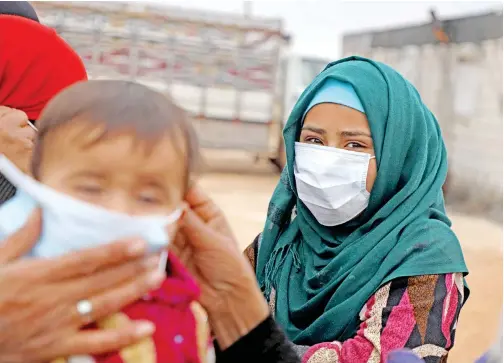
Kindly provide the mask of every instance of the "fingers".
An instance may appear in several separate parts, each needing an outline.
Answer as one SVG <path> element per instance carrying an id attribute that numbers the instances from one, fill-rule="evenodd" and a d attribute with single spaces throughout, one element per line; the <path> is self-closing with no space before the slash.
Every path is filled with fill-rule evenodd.
<path id="1" fill-rule="evenodd" d="M 0 106 L 0 118 L 2 118 L 2 122 L 4 125 L 9 124 L 9 126 L 22 126 L 26 125 L 28 121 L 28 117 L 25 112 L 20 110 L 7 107 L 3 106 Z"/>
<path id="2" fill-rule="evenodd" d="M 191 247 L 187 245 L 185 236 L 179 232 L 175 237 L 173 242 L 169 248 L 170 253 L 174 253 L 175 256 L 180 260 L 182 264 L 187 265 L 192 255 Z"/>
<path id="3" fill-rule="evenodd" d="M 222 214 L 220 208 L 214 203 L 212 199 L 205 194 L 198 186 L 193 186 L 188 192 L 186 196 L 186 201 L 191 209 L 195 211 L 204 222 L 207 222 L 216 217 Z"/>
<path id="4" fill-rule="evenodd" d="M 16 131 L 16 135 L 20 138 L 22 138 L 33 142 L 36 136 L 36 131 L 27 124 L 24 125 L 24 126 Z"/>
<path id="5" fill-rule="evenodd" d="M 159 287 L 162 283 L 165 277 L 165 273 L 158 270 L 145 273 L 133 281 L 122 285 L 116 288 L 109 290 L 94 298 L 90 299 L 93 307 L 93 311 L 92 316 L 93 320 L 98 320 L 116 312 L 119 311 L 127 305 L 137 300 L 149 292 Z M 77 315 L 79 314 L 75 310 L 77 321 L 82 321 L 83 318 Z"/>
<path id="6" fill-rule="evenodd" d="M 95 330 L 86 330 L 73 334 L 69 337 L 61 340 L 56 347 L 51 347 L 45 355 L 49 360 L 56 356 L 60 356 L 64 357 L 78 355 L 97 355 L 121 350 L 123 348 L 131 345 L 143 338 L 151 336 L 155 332 L 155 327 L 153 323 L 148 321 L 132 321 L 131 323 L 117 329 Z"/>
<path id="7" fill-rule="evenodd" d="M 142 240 L 129 240 L 127 241 L 121 241 L 99 246 L 94 248 L 76 251 L 61 257 L 44 260 L 34 260 L 34 266 L 37 266 L 41 274 L 51 280 L 59 282 L 65 279 L 71 279 L 80 276 L 90 275 L 98 271 L 112 267 L 118 264 L 124 263 L 145 255 L 147 248 L 146 242 Z"/>
<path id="8" fill-rule="evenodd" d="M 15 233 L 9 237 L 0 246 L 0 265 L 5 264 L 22 256 L 29 252 L 37 241 L 41 231 L 41 211 L 38 209 L 32 213 L 26 224 Z"/>
<path id="9" fill-rule="evenodd" d="M 184 215 L 184 219 L 183 224 L 181 228 L 186 238 L 184 242 L 197 249 L 204 249 L 211 246 L 216 243 L 222 242 L 224 238 L 218 234 L 212 228 L 208 226 L 202 218 L 192 210 L 188 209 Z"/>
<path id="10" fill-rule="evenodd" d="M 76 301 L 88 298 L 109 290 L 113 288 L 138 279 L 146 273 L 152 273 L 157 270 L 159 263 L 159 255 L 154 255 L 149 257 L 139 259 L 120 265 L 116 267 L 100 271 L 94 274 L 77 279 L 69 280 L 63 284 L 59 284 L 61 289 L 67 296 L 72 297 Z"/>
<path id="11" fill-rule="evenodd" d="M 203 191 L 203 190 L 196 185 L 193 185 L 189 190 L 186 195 L 185 199 L 188 204 L 191 208 L 196 208 L 203 205 L 210 203 L 214 203 L 213 202 Z"/>

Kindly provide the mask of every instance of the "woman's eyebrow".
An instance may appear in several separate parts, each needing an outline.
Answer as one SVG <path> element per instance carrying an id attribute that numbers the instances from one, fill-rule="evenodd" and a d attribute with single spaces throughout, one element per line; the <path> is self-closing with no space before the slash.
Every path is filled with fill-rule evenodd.
<path id="1" fill-rule="evenodd" d="M 371 138 L 371 136 L 369 132 L 359 131 L 343 131 L 339 134 L 342 136 L 346 137 L 350 137 L 363 136 Z"/>
<path id="2" fill-rule="evenodd" d="M 317 133 L 321 135 L 325 135 L 327 133 L 325 129 L 315 127 L 311 126 L 303 126 L 302 130 L 306 130 L 311 131 Z"/>

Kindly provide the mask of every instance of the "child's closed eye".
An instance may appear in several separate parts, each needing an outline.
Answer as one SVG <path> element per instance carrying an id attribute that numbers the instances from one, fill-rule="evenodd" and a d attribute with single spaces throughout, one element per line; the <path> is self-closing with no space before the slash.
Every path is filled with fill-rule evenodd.
<path id="1" fill-rule="evenodd" d="M 139 194 L 137 198 L 140 202 L 147 204 L 155 205 L 162 204 L 163 202 L 162 198 L 156 193 L 150 192 L 143 192 Z"/>
<path id="2" fill-rule="evenodd" d="M 76 190 L 82 194 L 95 195 L 101 194 L 103 192 L 103 188 L 101 185 L 97 184 L 80 184 L 75 187 Z"/>

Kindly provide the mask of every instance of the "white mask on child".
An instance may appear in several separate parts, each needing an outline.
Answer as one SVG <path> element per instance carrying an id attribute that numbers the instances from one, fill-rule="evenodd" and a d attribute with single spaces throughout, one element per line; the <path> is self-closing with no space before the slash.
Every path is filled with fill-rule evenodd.
<path id="1" fill-rule="evenodd" d="M 0 207 L 0 241 L 16 231 L 25 224 L 34 210 L 39 206 L 42 211 L 42 230 L 39 240 L 29 255 L 37 257 L 55 257 L 73 251 L 93 247 L 126 238 L 142 238 L 148 243 L 148 247 L 151 252 L 157 251 L 167 246 L 170 241 L 166 228 L 177 221 L 181 215 L 180 208 L 167 216 L 133 216 L 108 210 L 73 198 L 38 182 L 24 174 L 11 163 L 4 155 L 0 155 L 0 171 L 17 189 L 16 195 Z"/>
<path id="2" fill-rule="evenodd" d="M 352 220 L 367 208 L 370 194 L 366 189 L 366 182 L 369 163 L 374 156 L 365 153 L 350 151 L 331 147 L 295 142 L 295 161 L 294 172 L 298 196 L 321 225 L 328 226 L 337 226 Z"/>

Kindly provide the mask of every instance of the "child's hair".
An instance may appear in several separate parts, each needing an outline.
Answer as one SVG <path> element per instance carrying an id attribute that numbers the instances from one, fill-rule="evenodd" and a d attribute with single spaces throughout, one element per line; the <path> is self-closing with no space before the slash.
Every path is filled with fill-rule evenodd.
<path id="1" fill-rule="evenodd" d="M 187 183 L 192 173 L 197 169 L 200 156 L 198 142 L 193 128 L 185 111 L 176 105 L 166 96 L 143 85 L 131 81 L 113 80 L 92 80 L 77 83 L 65 89 L 52 99 L 45 108 L 37 122 L 38 130 L 38 136 L 33 155 L 32 170 L 34 177 L 38 177 L 45 141 L 47 135 L 65 125 L 70 124 L 78 119 L 82 119 L 103 131 L 98 133 L 92 132 L 93 138 L 87 137 L 88 145 L 92 145 L 108 137 L 125 132 L 131 132 L 139 142 L 145 145 L 147 152 L 152 151 L 157 142 L 166 136 L 170 137 L 179 149 L 184 145 L 187 168 Z"/>

